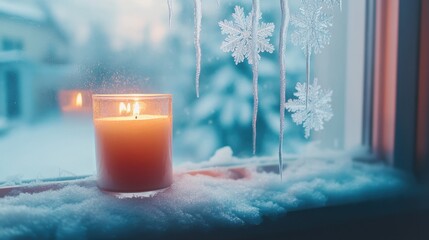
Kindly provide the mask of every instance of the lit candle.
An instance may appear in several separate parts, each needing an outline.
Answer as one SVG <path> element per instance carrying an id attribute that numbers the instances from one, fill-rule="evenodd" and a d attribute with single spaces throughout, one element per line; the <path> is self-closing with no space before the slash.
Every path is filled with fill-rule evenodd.
<path id="1" fill-rule="evenodd" d="M 172 149 L 171 145 L 172 133 L 172 106 L 171 95 L 163 94 L 147 94 L 143 95 L 93 95 L 94 122 L 97 151 L 97 167 L 98 175 L 97 182 L 99 187 L 103 190 L 115 192 L 140 192 L 161 189 L 170 186 L 172 182 Z"/>

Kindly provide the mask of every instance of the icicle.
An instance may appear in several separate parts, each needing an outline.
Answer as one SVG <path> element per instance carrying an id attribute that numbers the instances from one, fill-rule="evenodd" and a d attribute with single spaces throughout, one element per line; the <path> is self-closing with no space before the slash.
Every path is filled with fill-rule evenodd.
<path id="1" fill-rule="evenodd" d="M 217 0 L 217 5 L 220 6 L 220 0 Z"/>
<path id="2" fill-rule="evenodd" d="M 194 0 L 194 22 L 195 28 L 194 37 L 194 41 L 196 52 L 196 75 L 195 79 L 196 83 L 196 95 L 198 99 L 199 97 L 199 82 L 201 67 L 201 52 L 200 39 L 201 25 L 202 13 L 201 4 L 201 0 Z"/>
<path id="3" fill-rule="evenodd" d="M 308 107 L 308 99 L 309 93 L 310 75 L 310 62 L 311 54 L 310 49 L 308 44 L 307 42 L 306 53 L 306 110 Z"/>
<path id="4" fill-rule="evenodd" d="M 258 25 L 260 13 L 260 4 L 259 0 L 253 0 L 252 3 L 253 12 L 252 19 L 252 33 L 251 31 L 252 39 L 252 58 L 253 62 L 252 66 L 253 84 L 253 95 L 254 99 L 253 114 L 252 122 L 253 140 L 253 154 L 257 153 L 256 152 L 256 128 L 257 124 L 258 102 L 258 67 L 259 63 L 258 54 L 257 37 L 258 31 Z"/>
<path id="5" fill-rule="evenodd" d="M 173 8 L 173 4 L 172 0 L 167 0 L 167 2 L 169 14 L 168 17 L 169 15 L 169 26 L 171 29 L 172 22 Z"/>
<path id="6" fill-rule="evenodd" d="M 284 128 L 285 114 L 286 92 L 286 50 L 287 34 L 290 16 L 288 0 L 280 0 L 282 19 L 280 31 L 279 51 L 280 73 L 280 119 L 279 142 L 279 171 L 280 177 L 282 180 L 283 166 L 283 159 L 282 155 L 283 151 L 283 144 Z"/>

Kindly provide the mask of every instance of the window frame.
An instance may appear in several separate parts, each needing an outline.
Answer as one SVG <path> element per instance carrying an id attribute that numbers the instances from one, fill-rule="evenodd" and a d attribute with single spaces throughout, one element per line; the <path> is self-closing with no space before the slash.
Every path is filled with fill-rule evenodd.
<path id="1" fill-rule="evenodd" d="M 428 175 L 429 171 L 429 93 L 429 51 L 429 1 L 422 1 L 421 4 L 420 49 L 419 68 L 419 74 L 417 106 L 417 125 L 416 162 L 417 176 L 427 182 L 429 179 Z"/>
<path id="2" fill-rule="evenodd" d="M 429 88 L 429 70 L 425 68 L 429 60 L 429 25 L 429 2 L 419 0 L 400 0 L 388 1 L 366 0 L 366 5 L 364 73 L 364 95 L 362 144 L 380 159 L 385 161 L 397 168 L 410 172 L 424 173 L 428 172 L 429 143 L 428 138 L 429 126 L 428 122 L 429 117 L 427 104 L 429 100 L 427 92 Z M 81 176 L 64 179 L 49 179 L 49 181 L 70 181 L 85 178 L 89 176 Z M 383 36 L 384 32 L 379 29 L 391 27 L 393 37 Z M 393 63 L 387 61 L 391 55 L 387 55 L 386 52 L 393 52 L 396 58 Z M 392 83 L 390 88 L 381 88 L 376 86 Z M 390 115 L 386 116 L 380 109 L 388 109 Z M 379 99 L 387 96 L 394 103 L 384 100 Z M 389 73 L 380 75 L 380 68 Z M 387 131 L 379 128 L 384 125 L 388 125 Z M 389 74 L 393 74 L 395 80 L 391 80 Z M 395 137 L 387 141 L 391 136 Z"/>
<path id="3" fill-rule="evenodd" d="M 375 3 L 376 8 L 374 46 L 374 74 L 372 75 L 374 86 L 372 97 L 373 103 L 371 130 L 372 138 L 367 140 L 371 145 L 372 152 L 379 158 L 387 162 L 392 166 L 410 173 L 420 175 L 428 161 L 427 144 L 427 133 L 428 117 L 427 104 L 428 98 L 423 90 L 428 88 L 427 83 L 428 73 L 424 72 L 428 57 L 428 39 L 427 34 L 420 34 L 427 29 L 428 3 L 420 0 L 405 0 L 381 1 L 367 0 Z M 371 68 L 367 69 L 367 77 L 371 77 Z M 417 152 L 420 148 L 420 156 L 417 160 Z M 423 53 L 420 49 L 427 49 Z"/>

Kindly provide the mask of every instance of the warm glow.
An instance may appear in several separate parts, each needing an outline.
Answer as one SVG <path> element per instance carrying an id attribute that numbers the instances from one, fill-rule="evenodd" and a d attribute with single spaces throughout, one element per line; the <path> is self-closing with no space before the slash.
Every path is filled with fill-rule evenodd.
<path id="1" fill-rule="evenodd" d="M 135 102 L 133 106 L 133 117 L 134 115 L 137 119 L 137 117 L 140 113 L 140 106 L 138 102 Z"/>
<path id="2" fill-rule="evenodd" d="M 119 102 L 119 114 L 122 116 L 134 116 L 136 119 L 141 113 L 141 111 L 145 109 L 145 103 L 136 101 L 131 105 L 131 103 L 129 103 Z M 132 111 L 131 109 L 132 106 Z"/>
<path id="3" fill-rule="evenodd" d="M 119 107 L 119 113 L 122 114 L 129 114 L 131 111 L 131 107 L 130 103 L 127 103 L 127 105 L 124 104 L 126 103 L 120 102 Z"/>
<path id="4" fill-rule="evenodd" d="M 125 103 L 121 102 L 120 101 L 119 108 L 119 113 L 121 114 L 125 112 L 126 112 L 126 107 Z"/>
<path id="5" fill-rule="evenodd" d="M 82 98 L 82 94 L 79 92 L 76 97 L 75 105 L 78 107 L 82 107 L 83 102 Z"/>
<path id="6" fill-rule="evenodd" d="M 173 179 L 172 170 L 172 113 L 171 109 L 172 99 L 171 95 L 123 94 L 100 95 L 92 94 L 93 104 L 93 119 L 95 131 L 95 138 L 97 162 L 97 186 L 101 189 L 110 192 L 121 192 L 125 193 L 142 192 L 163 189 L 171 185 Z"/>
<path id="7" fill-rule="evenodd" d="M 74 115 L 78 114 L 78 115 L 82 114 L 87 115 L 91 109 L 92 104 L 91 97 L 91 92 L 86 90 L 82 90 L 78 89 L 79 90 L 58 90 L 58 102 L 62 112 L 67 115 Z"/>

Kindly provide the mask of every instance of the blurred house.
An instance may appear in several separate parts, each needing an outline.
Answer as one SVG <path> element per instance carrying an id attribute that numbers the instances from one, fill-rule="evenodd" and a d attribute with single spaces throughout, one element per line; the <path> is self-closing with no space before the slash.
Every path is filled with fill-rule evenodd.
<path id="1" fill-rule="evenodd" d="M 56 91 L 70 83 L 73 70 L 70 64 L 70 46 L 68 38 L 61 28 L 57 25 L 49 8 L 42 0 L 1 0 L 0 5 L 0 119 L 30 121 L 56 107 Z"/>

